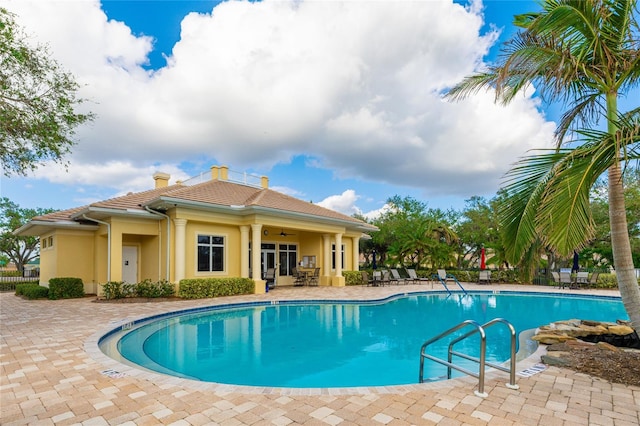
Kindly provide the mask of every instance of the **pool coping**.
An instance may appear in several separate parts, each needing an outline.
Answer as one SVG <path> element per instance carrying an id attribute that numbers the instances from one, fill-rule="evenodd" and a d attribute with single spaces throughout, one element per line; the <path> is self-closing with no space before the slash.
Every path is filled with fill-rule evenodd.
<path id="1" fill-rule="evenodd" d="M 127 318 L 111 322 L 109 327 L 98 331 L 84 341 L 84 350 L 92 359 L 104 367 L 101 373 L 113 377 L 127 376 L 150 381 L 160 385 L 178 385 L 197 390 L 205 390 L 221 393 L 300 395 L 351 395 L 376 394 L 400 394 L 413 391 L 430 390 L 469 385 L 478 383 L 478 379 L 468 376 L 433 382 L 398 385 L 322 388 L 294 388 L 239 385 L 210 382 L 172 376 L 145 369 L 141 366 L 134 366 L 123 363 L 105 354 L 99 347 L 102 340 L 133 325 L 161 318 L 189 313 L 262 306 L 314 304 L 323 303 L 363 304 L 378 304 L 406 296 L 417 295 L 447 294 L 447 291 L 406 291 L 375 299 L 295 299 L 243 302 L 210 305 L 174 310 L 158 314 L 141 316 L 133 319 Z M 578 294 L 505 290 L 473 290 L 466 292 L 473 294 L 502 294 L 574 297 L 579 298 L 614 300 L 622 300 L 617 296 Z M 516 372 L 529 369 L 538 364 L 540 357 L 546 353 L 546 346 L 538 344 L 536 350 L 523 358 L 520 350 L 516 356 Z M 485 381 L 502 377 L 508 380 L 508 374 L 492 368 L 486 368 Z M 521 331 L 519 337 L 522 349 L 523 335 L 532 334 L 534 329 Z M 454 295 L 466 295 L 461 291 L 453 291 Z"/>

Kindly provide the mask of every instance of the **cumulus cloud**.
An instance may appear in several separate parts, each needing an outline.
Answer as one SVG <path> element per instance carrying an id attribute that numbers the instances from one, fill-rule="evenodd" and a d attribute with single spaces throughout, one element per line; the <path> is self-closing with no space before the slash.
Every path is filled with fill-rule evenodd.
<path id="1" fill-rule="evenodd" d="M 338 195 L 332 195 L 317 203 L 318 205 L 350 216 L 354 214 L 361 214 L 360 209 L 356 205 L 357 200 L 360 198 L 353 189 L 349 189 Z"/>
<path id="2" fill-rule="evenodd" d="M 469 195 L 496 190 L 499 179 L 512 162 L 530 148 L 550 145 L 555 124 L 545 121 L 530 93 L 506 107 L 495 105 L 490 91 L 456 104 L 443 101 L 442 92 L 482 65 L 482 58 L 498 37 L 492 30 L 482 35 L 482 2 L 475 0 L 467 7 L 450 2 L 419 1 L 405 2 L 299 1 L 225 2 L 216 6 L 210 14 L 188 14 L 181 23 L 181 36 L 164 68 L 150 72 L 142 67 L 153 46 L 152 38 L 134 35 L 125 23 L 108 20 L 97 0 L 74 1 L 0 0 L 0 4 L 18 15 L 18 21 L 41 42 L 48 43 L 54 56 L 76 75 L 83 86 L 82 94 L 99 119 L 80 129 L 69 172 L 58 174 L 55 168 L 38 171 L 37 177 L 59 182 L 86 182 L 115 187 L 122 191 L 140 187 L 144 178 L 147 189 L 150 172 L 160 163 L 166 171 L 181 176 L 178 164 L 205 156 L 237 168 L 267 169 L 301 154 L 317 158 L 321 166 L 334 169 L 338 176 L 423 188 L 427 194 L 452 194 Z M 356 193 L 348 191 L 322 202 L 348 214 L 355 212 Z"/>

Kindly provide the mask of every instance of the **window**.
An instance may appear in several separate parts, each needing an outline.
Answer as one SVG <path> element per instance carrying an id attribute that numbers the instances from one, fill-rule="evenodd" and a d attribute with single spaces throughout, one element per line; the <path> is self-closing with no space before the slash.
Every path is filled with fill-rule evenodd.
<path id="1" fill-rule="evenodd" d="M 45 238 L 43 238 L 41 243 L 42 247 L 42 249 L 48 248 L 47 247 L 47 239 Z"/>
<path id="2" fill-rule="evenodd" d="M 224 237 L 220 236 L 202 235 L 198 235 L 197 240 L 197 272 L 205 272 L 224 271 Z"/>
<path id="3" fill-rule="evenodd" d="M 297 266 L 297 245 L 279 244 L 279 276 L 288 276 L 292 275 L 292 269 Z"/>
<path id="4" fill-rule="evenodd" d="M 49 247 L 53 247 L 53 238 L 51 235 L 48 239 L 48 245 Z"/>
<path id="5" fill-rule="evenodd" d="M 336 245 L 332 243 L 332 269 L 336 269 Z M 344 256 L 345 248 L 345 244 L 341 245 L 341 268 L 344 268 L 345 260 Z"/>

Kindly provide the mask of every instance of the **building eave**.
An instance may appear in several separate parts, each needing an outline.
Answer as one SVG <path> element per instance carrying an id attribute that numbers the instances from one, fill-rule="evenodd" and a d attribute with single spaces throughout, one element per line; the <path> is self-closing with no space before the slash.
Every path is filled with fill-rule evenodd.
<path id="1" fill-rule="evenodd" d="M 86 215 L 92 218 L 103 220 L 103 219 L 115 216 L 132 217 L 138 218 L 158 220 L 159 217 L 143 209 L 115 209 L 99 207 L 87 207 L 87 208 L 77 212 L 70 217 L 75 220 L 84 220 L 82 216 Z"/>
<path id="2" fill-rule="evenodd" d="M 363 222 L 327 217 L 311 214 L 253 205 L 228 205 L 214 204 L 198 201 L 193 201 L 170 197 L 161 196 L 145 204 L 148 208 L 157 209 L 163 211 L 176 207 L 182 207 L 195 208 L 200 210 L 221 212 L 241 216 L 247 216 L 257 214 L 261 214 L 274 217 L 296 219 L 325 224 L 336 225 L 361 232 L 371 232 L 379 230 L 376 226 Z"/>
<path id="3" fill-rule="evenodd" d="M 88 231 L 94 231 L 98 229 L 98 226 L 85 224 L 75 221 L 45 221 L 33 220 L 13 231 L 13 234 L 17 236 L 38 236 L 55 229 L 77 230 Z"/>

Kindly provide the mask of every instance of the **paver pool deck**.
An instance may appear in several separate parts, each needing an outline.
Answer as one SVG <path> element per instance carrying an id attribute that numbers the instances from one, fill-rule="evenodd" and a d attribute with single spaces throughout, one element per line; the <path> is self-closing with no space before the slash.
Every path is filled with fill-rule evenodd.
<path id="1" fill-rule="evenodd" d="M 324 287 L 280 288 L 266 294 L 202 300 L 144 303 L 94 303 L 92 298 L 52 301 L 27 301 L 8 293 L 0 294 L 0 425 L 160 425 L 422 425 L 436 424 L 449 425 L 640 425 L 640 387 L 615 384 L 569 370 L 552 367 L 528 377 L 517 377 L 518 390 L 507 389 L 507 373 L 488 372 L 485 384 L 486 399 L 474 396 L 477 380 L 469 377 L 434 383 L 373 388 L 292 389 L 252 388 L 205 383 L 173 378 L 126 367 L 104 356 L 96 346 L 97 338 L 103 333 L 126 321 L 156 314 L 201 306 L 265 300 L 332 299 L 376 299 L 400 293 L 431 290 L 431 284 L 382 287 Z M 587 293 L 619 296 L 619 292 L 607 290 L 563 290 L 547 287 L 467 284 L 468 290 L 502 290 Z M 540 361 L 541 350 L 517 364 L 519 372 Z"/>

